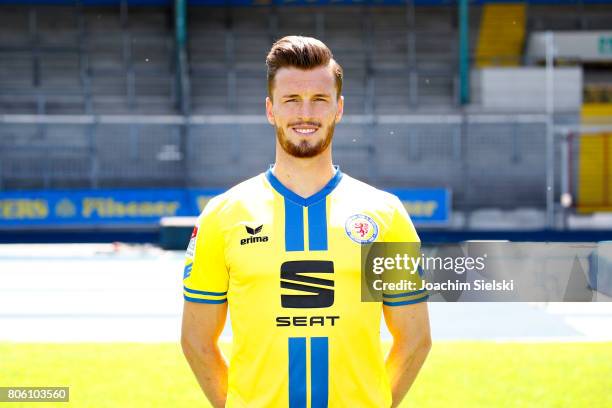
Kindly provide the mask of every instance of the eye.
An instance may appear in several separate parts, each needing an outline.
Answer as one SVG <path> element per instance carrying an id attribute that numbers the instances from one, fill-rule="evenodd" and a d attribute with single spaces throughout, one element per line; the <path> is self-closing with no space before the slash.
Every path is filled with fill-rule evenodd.
<path id="1" fill-rule="evenodd" d="M 298 100 L 294 98 L 291 99 L 289 99 L 285 100 L 285 103 L 290 102 L 295 102 Z"/>
<path id="2" fill-rule="evenodd" d="M 324 98 L 316 98 L 313 100 L 318 101 L 326 101 L 326 99 Z"/>

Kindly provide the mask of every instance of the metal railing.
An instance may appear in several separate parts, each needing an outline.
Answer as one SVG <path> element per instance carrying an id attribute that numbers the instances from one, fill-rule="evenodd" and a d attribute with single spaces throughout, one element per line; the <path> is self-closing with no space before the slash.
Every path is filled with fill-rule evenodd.
<path id="1" fill-rule="evenodd" d="M 83 115 L 0 115 L 3 136 L 0 140 L 0 181 L 5 189 L 25 188 L 102 187 L 227 187 L 264 170 L 274 159 L 274 132 L 264 115 L 201 115 L 185 116 Z M 546 179 L 545 155 L 546 147 L 546 115 L 447 114 L 443 115 L 347 115 L 337 127 L 334 142 L 334 159 L 349 174 L 381 187 L 447 187 L 453 190 L 455 208 L 469 209 L 488 206 L 506 208 L 545 205 Z"/>

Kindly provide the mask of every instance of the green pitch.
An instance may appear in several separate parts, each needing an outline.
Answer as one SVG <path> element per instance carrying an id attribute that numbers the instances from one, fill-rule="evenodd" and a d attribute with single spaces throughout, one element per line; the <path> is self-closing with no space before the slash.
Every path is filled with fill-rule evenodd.
<path id="1" fill-rule="evenodd" d="M 612 406 L 612 343 L 543 343 L 529 344 L 478 342 L 436 342 L 423 370 L 402 406 L 407 407 L 597 407 Z M 113 407 L 183 407 L 208 406 L 177 344 L 32 344 L 0 343 L 0 386 L 70 386 L 70 403 L 0 404 L 9 407 Z"/>

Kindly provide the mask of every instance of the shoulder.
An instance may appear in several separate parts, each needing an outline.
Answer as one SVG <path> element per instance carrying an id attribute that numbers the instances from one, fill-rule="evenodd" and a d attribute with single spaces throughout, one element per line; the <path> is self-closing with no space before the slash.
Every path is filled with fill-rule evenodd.
<path id="1" fill-rule="evenodd" d="M 339 187 L 343 188 L 340 192 L 343 196 L 360 202 L 365 207 L 375 211 L 384 213 L 386 212 L 393 213 L 398 210 L 404 208 L 402 203 L 396 195 L 380 189 L 352 177 L 344 173 L 343 176 L 343 182 Z"/>
<path id="2" fill-rule="evenodd" d="M 231 214 L 237 209 L 246 207 L 251 202 L 256 199 L 258 200 L 265 199 L 271 192 L 265 187 L 264 174 L 259 174 L 232 187 L 223 193 L 211 198 L 200 215 L 199 220 L 213 216 L 223 217 Z"/>
<path id="3" fill-rule="evenodd" d="M 343 203 L 342 207 L 348 214 L 352 214 L 347 220 L 357 219 L 361 222 L 371 223 L 376 231 L 378 231 L 382 241 L 411 242 L 419 241 L 411 220 L 403 204 L 397 196 L 388 192 L 379 189 L 346 175 L 339 196 Z"/>

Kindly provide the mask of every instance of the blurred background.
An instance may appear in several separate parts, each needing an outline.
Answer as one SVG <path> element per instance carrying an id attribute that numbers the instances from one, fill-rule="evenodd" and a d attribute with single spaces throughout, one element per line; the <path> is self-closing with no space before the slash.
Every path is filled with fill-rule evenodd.
<path id="1" fill-rule="evenodd" d="M 121 240 L 156 241 L 160 216 L 197 214 L 211 195 L 264 170 L 273 160 L 273 133 L 264 116 L 266 89 L 265 55 L 276 38 L 291 34 L 313 35 L 328 44 L 345 71 L 345 118 L 337 128 L 334 146 L 335 161 L 347 173 L 398 194 L 425 235 L 432 240 L 454 241 L 469 238 L 500 238 L 501 234 L 465 233 L 474 230 L 522 231 L 521 237 L 536 240 L 598 240 L 606 235 L 589 229 L 612 229 L 612 3 L 605 0 L 502 2 L 416 0 L 340 1 L 171 1 L 154 0 L 122 1 L 4 0 L 0 1 L 0 237 L 4 242 L 59 239 L 59 235 L 41 235 L 39 230 L 81 231 L 65 240 L 85 240 L 83 225 L 102 233 L 113 227 L 127 233 Z M 98 235 L 95 239 L 112 240 L 112 236 Z"/>
<path id="2" fill-rule="evenodd" d="M 192 406 L 203 398 L 177 347 L 180 331 L 183 252 L 195 219 L 210 197 L 266 169 L 274 159 L 274 133 L 263 114 L 266 91 L 265 57 L 275 39 L 294 34 L 313 36 L 327 43 L 344 70 L 345 117 L 335 130 L 334 159 L 344 172 L 398 195 L 408 209 L 425 245 L 473 240 L 601 242 L 612 239 L 612 0 L 535 0 L 522 2 L 426 0 L 327 1 L 209 0 L 0 0 L 0 243 L 0 385 L 71 385 L 76 406 Z M 610 406 L 612 370 L 612 303 L 430 303 L 434 349 L 410 402 L 425 406 Z M 601 253 L 596 263 L 609 285 L 604 293 L 612 296 L 612 256 Z M 232 335 L 229 324 L 223 335 L 226 351 Z M 165 392 L 166 386 L 181 391 L 175 395 Z M 593 264 L 580 259 L 585 272 Z M 124 342 L 155 343 L 149 347 Z M 383 340 L 390 340 L 383 325 Z"/>

